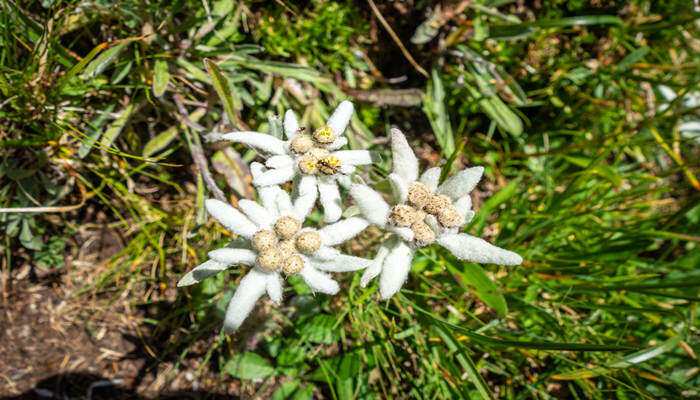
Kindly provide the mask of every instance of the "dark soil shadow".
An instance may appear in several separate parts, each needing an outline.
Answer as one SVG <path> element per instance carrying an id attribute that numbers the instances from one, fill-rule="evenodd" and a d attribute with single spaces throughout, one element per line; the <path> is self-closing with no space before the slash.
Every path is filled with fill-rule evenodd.
<path id="1" fill-rule="evenodd" d="M 0 400 L 45 400 L 49 399 L 64 400 L 86 399 L 91 400 L 119 400 L 124 399 L 147 400 L 204 400 L 231 399 L 232 397 L 221 394 L 195 391 L 181 391 L 159 395 L 155 397 L 146 397 L 139 395 L 135 389 L 124 386 L 120 380 L 110 380 L 95 374 L 77 372 L 75 373 L 57 374 L 40 381 L 31 389 L 16 396 L 0 397 Z"/>

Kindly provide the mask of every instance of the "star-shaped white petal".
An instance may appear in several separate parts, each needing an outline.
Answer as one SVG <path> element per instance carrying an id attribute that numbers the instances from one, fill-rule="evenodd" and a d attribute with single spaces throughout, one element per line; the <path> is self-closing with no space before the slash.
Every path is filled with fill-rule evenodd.
<path id="1" fill-rule="evenodd" d="M 436 167 L 428 169 L 419 178 L 418 161 L 405 137 L 399 130 L 394 128 L 391 132 L 393 163 L 392 173 L 388 177 L 393 193 L 393 206 L 386 202 L 381 195 L 366 185 L 354 184 L 349 191 L 365 219 L 372 224 L 396 233 L 381 244 L 375 259 L 367 268 L 360 283 L 364 288 L 372 279 L 381 273 L 379 284 L 381 298 L 387 299 L 394 295 L 405 282 L 412 263 L 415 249 L 429 244 L 421 241 L 427 238 L 441 245 L 461 260 L 482 263 L 492 263 L 504 265 L 519 265 L 523 260 L 518 254 L 495 246 L 482 239 L 458 232 L 460 228 L 474 217 L 470 194 L 483 174 L 483 167 L 474 167 L 460 171 L 439 186 L 440 168 Z M 424 193 L 427 203 L 417 204 L 421 196 L 412 197 L 411 190 Z"/>
<path id="2" fill-rule="evenodd" d="M 318 198 L 324 211 L 324 222 L 336 222 L 342 214 L 341 202 L 337 179 L 343 174 L 352 174 L 358 166 L 371 164 L 378 161 L 376 154 L 366 150 L 338 150 L 347 144 L 347 138 L 343 136 L 354 110 L 352 102 L 342 101 L 328 119 L 325 127 L 331 135 L 336 135 L 332 142 L 311 141 L 312 151 L 305 147 L 296 145 L 294 141 L 298 136 L 306 136 L 310 140 L 316 133 L 311 134 L 303 132 L 293 111 L 289 110 L 285 113 L 283 124 L 286 140 L 281 140 L 265 133 L 253 132 L 232 132 L 221 135 L 221 139 L 244 144 L 260 152 L 266 159 L 265 165 L 267 169 L 262 174 L 254 175 L 253 184 L 259 187 L 278 185 L 293 180 L 302 185 L 302 190 L 315 196 L 299 207 L 303 209 L 311 207 Z M 308 163 L 306 169 L 302 170 L 299 166 L 304 162 Z"/>

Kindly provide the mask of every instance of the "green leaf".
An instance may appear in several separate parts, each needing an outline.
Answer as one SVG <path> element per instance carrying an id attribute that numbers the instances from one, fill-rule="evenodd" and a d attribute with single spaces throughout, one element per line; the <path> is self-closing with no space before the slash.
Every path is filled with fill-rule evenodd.
<path id="1" fill-rule="evenodd" d="M 234 355 L 224 366 L 224 371 L 234 377 L 242 379 L 257 379 L 269 376 L 275 374 L 275 369 L 264 358 L 257 354 L 252 352 L 244 352 L 246 353 Z"/>
<path id="2" fill-rule="evenodd" d="M 219 67 L 214 62 L 209 59 L 205 59 L 204 62 L 207 70 L 213 81 L 213 84 L 223 104 L 225 112 L 227 113 L 230 123 L 235 124 L 238 119 L 235 110 L 234 104 L 233 91 L 230 83 Z"/>
<path id="3" fill-rule="evenodd" d="M 558 374 L 551 376 L 552 379 L 562 380 L 585 379 L 609 373 L 617 369 L 624 369 L 647 361 L 675 348 L 681 340 L 681 335 L 676 335 L 663 343 L 628 355 L 616 361 L 608 363 L 603 366 L 591 368 L 584 368 Z"/>
<path id="4" fill-rule="evenodd" d="M 336 320 L 333 316 L 325 314 L 319 314 L 309 317 L 311 318 L 300 319 L 296 326 L 299 328 L 301 338 L 312 343 L 320 343 L 329 344 L 339 339 L 338 332 L 334 328 Z"/>
<path id="5" fill-rule="evenodd" d="M 465 347 L 460 344 L 456 339 L 453 334 L 440 325 L 436 325 L 434 328 L 450 351 L 450 353 L 455 355 L 455 357 L 462 367 L 464 371 L 471 381 L 476 387 L 479 393 L 483 399 L 493 399 L 494 397 L 483 378 L 478 372 L 476 367 L 466 351 Z"/>
<path id="6" fill-rule="evenodd" d="M 98 141 L 102 134 L 101 128 L 106 122 L 115 106 L 115 103 L 111 103 L 89 123 L 89 127 L 86 134 L 89 139 L 82 142 L 78 152 L 78 157 L 81 159 L 88 155 L 94 144 Z"/>
<path id="7" fill-rule="evenodd" d="M 520 181 L 520 177 L 510 182 L 503 188 L 488 199 L 481 207 L 469 225 L 470 228 L 474 228 L 477 236 L 481 235 L 486 224 L 488 216 L 494 212 L 501 204 L 507 201 L 516 194 Z"/>
<path id="8" fill-rule="evenodd" d="M 431 76 L 432 79 L 428 85 L 427 92 L 424 98 L 424 104 L 423 109 L 429 121 L 437 140 L 441 147 L 444 154 L 451 154 L 455 151 L 455 146 L 453 134 L 448 114 L 444 104 L 445 98 L 445 92 L 442 80 L 437 70 L 433 68 Z"/>
<path id="9" fill-rule="evenodd" d="M 437 7 L 430 16 L 429 18 L 419 25 L 410 40 L 414 44 L 418 45 L 427 43 L 430 41 L 438 34 L 440 26 L 440 22 L 442 18 L 442 14 Z"/>
<path id="10" fill-rule="evenodd" d="M 457 325 L 448 322 L 438 317 L 433 313 L 422 308 L 399 293 L 398 298 L 411 307 L 437 324 L 441 324 L 446 327 L 459 332 L 463 335 L 475 341 L 483 344 L 487 344 L 499 347 L 511 347 L 529 349 L 567 351 L 613 351 L 628 350 L 632 347 L 626 346 L 599 344 L 581 343 L 545 342 L 539 341 L 521 341 L 496 339 L 485 335 L 479 334 Z"/>
<path id="11" fill-rule="evenodd" d="M 102 52 L 100 55 L 87 65 L 81 77 L 84 80 L 92 79 L 104 71 L 130 42 L 122 42 Z"/>
<path id="12" fill-rule="evenodd" d="M 142 155 L 145 157 L 148 157 L 166 148 L 168 144 L 174 140 L 178 135 L 179 131 L 177 126 L 173 126 L 148 141 L 144 147 Z"/>
<path id="13" fill-rule="evenodd" d="M 461 271 L 450 262 L 444 263 L 452 273 L 458 274 L 462 278 L 462 282 L 466 287 L 465 289 L 484 302 L 489 307 L 496 311 L 499 315 L 503 317 L 507 315 L 507 304 L 504 297 L 498 288 L 486 273 L 480 265 L 468 262 L 462 264 L 464 269 Z"/>
<path id="14" fill-rule="evenodd" d="M 154 72 L 152 86 L 153 93 L 155 97 L 160 97 L 164 94 L 170 79 L 168 68 L 168 64 L 166 60 L 162 59 L 156 59 L 154 67 Z"/>
<path id="15" fill-rule="evenodd" d="M 106 131 L 100 140 L 100 144 L 104 147 L 110 147 L 119 135 L 131 117 L 135 108 L 135 104 L 136 103 L 132 102 L 122 111 L 120 116 Z"/>

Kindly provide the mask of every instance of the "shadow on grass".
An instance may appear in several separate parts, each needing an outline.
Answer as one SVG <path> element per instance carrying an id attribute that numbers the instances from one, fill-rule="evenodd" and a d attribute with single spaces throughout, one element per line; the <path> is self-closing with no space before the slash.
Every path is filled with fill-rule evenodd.
<path id="1" fill-rule="evenodd" d="M 189 391 L 176 391 L 151 397 L 139 395 L 133 387 L 127 387 L 119 380 L 108 380 L 98 375 L 87 373 L 67 373 L 54 375 L 40 381 L 31 389 L 16 396 L 0 397 L 0 400 L 44 400 L 48 399 L 67 400 L 79 399 L 98 400 L 119 400 L 124 399 L 147 400 L 206 400 L 228 399 L 232 397 L 221 394 L 205 392 Z"/>

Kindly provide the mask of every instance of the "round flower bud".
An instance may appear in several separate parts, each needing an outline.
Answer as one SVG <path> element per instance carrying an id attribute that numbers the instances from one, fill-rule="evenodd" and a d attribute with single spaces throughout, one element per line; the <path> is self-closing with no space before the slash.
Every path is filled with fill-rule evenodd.
<path id="1" fill-rule="evenodd" d="M 412 205 L 419 208 L 425 206 L 431 198 L 432 194 L 429 188 L 425 185 L 419 182 L 415 182 L 409 186 L 408 191 L 408 202 Z"/>
<path id="2" fill-rule="evenodd" d="M 297 252 L 296 246 L 295 245 L 295 241 L 292 239 L 287 239 L 279 242 L 277 247 L 281 251 L 284 256 L 289 256 Z"/>
<path id="3" fill-rule="evenodd" d="M 436 215 L 442 210 L 447 208 L 451 206 L 451 200 L 447 196 L 435 194 L 430 197 L 429 201 L 425 204 L 424 209 L 427 213 Z"/>
<path id="4" fill-rule="evenodd" d="M 337 136 L 335 132 L 328 126 L 324 126 L 316 130 L 313 134 L 313 138 L 317 143 L 322 144 L 329 144 L 334 142 Z"/>
<path id="5" fill-rule="evenodd" d="M 426 223 L 422 222 L 416 222 L 411 226 L 411 230 L 414 232 L 416 244 L 423 246 L 428 245 L 434 242 L 436 237 L 434 232 Z"/>
<path id="6" fill-rule="evenodd" d="M 316 160 L 319 160 L 327 157 L 330 155 L 329 151 L 323 148 L 315 147 L 313 147 L 313 148 L 309 150 L 309 155 L 313 156 Z"/>
<path id="7" fill-rule="evenodd" d="M 282 265 L 282 269 L 285 274 L 290 275 L 296 274 L 300 272 L 304 267 L 304 263 L 302 258 L 298 255 L 293 255 L 288 257 L 283 261 Z"/>
<path id="8" fill-rule="evenodd" d="M 252 242 L 253 247 L 259 251 L 262 251 L 270 248 L 274 246 L 277 240 L 277 238 L 273 231 L 265 230 L 260 230 L 253 235 Z"/>
<path id="9" fill-rule="evenodd" d="M 284 239 L 289 239 L 297 233 L 300 228 L 301 224 L 298 220 L 289 216 L 285 216 L 280 218 L 275 222 L 274 229 L 278 236 Z"/>
<path id="10" fill-rule="evenodd" d="M 329 156 L 323 158 L 318 161 L 318 167 L 321 172 L 327 175 L 332 175 L 336 173 L 340 170 L 340 162 L 338 158 L 329 155 Z"/>
<path id="11" fill-rule="evenodd" d="M 447 228 L 455 228 L 460 226 L 464 223 L 464 219 L 462 215 L 453 207 L 449 207 L 444 209 L 439 212 L 437 218 L 439 223 L 443 226 Z"/>
<path id="12" fill-rule="evenodd" d="M 280 251 L 273 247 L 259 252 L 256 261 L 257 265 L 264 269 L 269 271 L 273 271 L 278 270 L 282 261 L 282 255 Z"/>
<path id="13" fill-rule="evenodd" d="M 310 136 L 302 134 L 295 137 L 291 142 L 290 147 L 292 151 L 298 154 L 303 154 L 307 152 L 312 149 L 314 145 L 313 141 Z"/>
<path id="14" fill-rule="evenodd" d="M 310 253 L 315 251 L 319 249 L 322 243 L 322 239 L 318 233 L 311 231 L 307 231 L 301 233 L 296 239 L 296 246 L 298 250 L 304 253 Z"/>
<path id="15" fill-rule="evenodd" d="M 412 225 L 416 220 L 417 215 L 416 210 L 412 207 L 404 204 L 400 204 L 393 207 L 389 215 L 389 220 L 393 225 L 403 227 L 408 227 Z"/>
<path id="16" fill-rule="evenodd" d="M 418 209 L 417 211 L 416 209 L 416 215 L 415 222 L 424 222 L 425 219 L 428 214 L 424 211 L 422 209 Z"/>
<path id="17" fill-rule="evenodd" d="M 304 174 L 311 175 L 316 173 L 318 169 L 317 167 L 318 159 L 312 155 L 308 154 L 299 161 L 298 166 L 299 170 Z"/>

